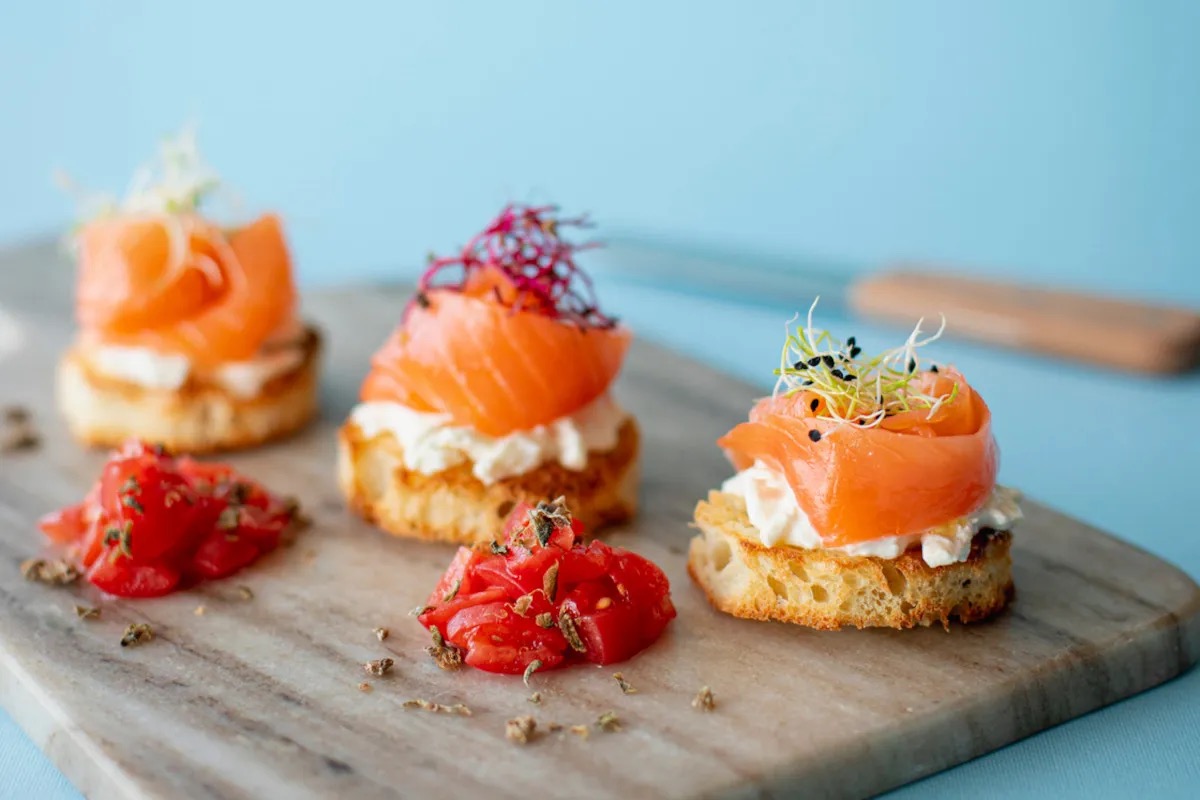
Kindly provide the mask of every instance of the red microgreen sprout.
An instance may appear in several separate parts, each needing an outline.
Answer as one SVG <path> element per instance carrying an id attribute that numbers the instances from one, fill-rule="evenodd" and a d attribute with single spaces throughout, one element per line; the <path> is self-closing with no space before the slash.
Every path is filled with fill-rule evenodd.
<path id="1" fill-rule="evenodd" d="M 429 306 L 427 291 L 435 290 L 465 291 L 487 268 L 498 270 L 511 285 L 511 293 L 493 289 L 494 299 L 516 311 L 532 311 L 584 327 L 611 328 L 617 319 L 600 312 L 591 278 L 574 262 L 577 252 L 599 246 L 598 242 L 572 243 L 560 237 L 564 227 L 588 228 L 592 225 L 586 216 L 560 218 L 556 206 L 530 206 L 510 204 L 455 256 L 431 256 L 430 263 L 420 280 L 414 302 L 423 308 Z"/>

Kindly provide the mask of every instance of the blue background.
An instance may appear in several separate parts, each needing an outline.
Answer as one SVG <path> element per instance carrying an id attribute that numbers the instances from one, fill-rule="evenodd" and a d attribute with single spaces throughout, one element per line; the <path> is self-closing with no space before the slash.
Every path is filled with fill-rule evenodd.
<path id="1" fill-rule="evenodd" d="M 62 230 L 74 210 L 48 179 L 56 166 L 96 189 L 120 190 L 160 136 L 190 119 L 199 123 L 202 149 L 252 207 L 276 207 L 286 215 L 301 274 L 306 283 L 411 275 L 426 251 L 459 245 L 506 200 L 551 200 L 593 212 L 605 231 L 662 237 L 860 268 L 905 257 L 1200 306 L 1200 46 L 1200 2 L 1030 2 L 984 3 L 628 2 L 584 4 L 516 1 L 505 3 L 202 3 L 8 3 L 0 12 L 0 245 Z M 1044 500 L 1139 543 L 1200 577 L 1200 546 L 1187 502 L 1200 475 L 1200 439 L 1194 431 L 1200 379 L 1129 378 L 951 343 L 932 355 L 964 365 L 993 406 L 1005 457 L 1002 477 Z M 905 790 L 907 796 L 1190 796 L 1200 778 L 1200 672 Z M 778 342 L 780 315 L 611 286 L 605 297 L 645 335 L 672 343 L 767 388 Z M 47 763 L 0 713 L 0 796 L 74 796 Z M 862 334 L 880 346 L 884 332 L 867 326 Z"/>

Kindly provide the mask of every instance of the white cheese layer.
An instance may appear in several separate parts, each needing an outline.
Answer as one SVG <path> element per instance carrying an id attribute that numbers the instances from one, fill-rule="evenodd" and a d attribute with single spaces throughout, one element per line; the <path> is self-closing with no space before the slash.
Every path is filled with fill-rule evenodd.
<path id="1" fill-rule="evenodd" d="M 105 376 L 149 389 L 164 390 L 179 390 L 194 372 L 194 366 L 185 355 L 165 354 L 148 348 L 118 346 L 102 344 L 88 344 L 82 352 L 91 368 Z M 268 339 L 260 354 L 249 360 L 225 362 L 219 366 L 203 373 L 204 378 L 240 398 L 254 398 L 270 380 L 297 369 L 304 360 L 303 327 L 298 323 L 290 323 Z"/>
<path id="2" fill-rule="evenodd" d="M 910 548 L 919 545 L 925 562 L 932 568 L 965 561 L 969 557 L 973 537 L 982 529 L 1007 530 L 1023 517 L 1018 504 L 1019 492 L 997 485 L 982 506 L 970 514 L 938 527 L 917 534 L 889 537 L 837 547 L 827 548 L 852 555 L 895 559 Z M 825 548 L 819 535 L 800 506 L 791 488 L 782 474 L 760 462 L 724 481 L 721 491 L 744 498 L 750 521 L 758 531 L 762 543 L 769 547 L 786 545 L 809 549 Z"/>
<path id="3" fill-rule="evenodd" d="M 473 475 L 486 485 L 508 477 L 523 474 L 547 462 L 556 461 L 569 470 L 580 471 L 586 467 L 589 453 L 612 450 L 618 442 L 620 429 L 627 415 L 607 393 L 575 413 L 529 430 L 518 431 L 499 437 L 485 435 L 470 427 L 450 425 L 450 415 L 420 412 L 399 404 L 383 402 L 362 403 L 353 410 L 350 418 L 368 438 L 385 432 L 394 436 L 402 448 L 406 468 L 425 474 L 433 474 L 463 463 L 470 463 Z"/>

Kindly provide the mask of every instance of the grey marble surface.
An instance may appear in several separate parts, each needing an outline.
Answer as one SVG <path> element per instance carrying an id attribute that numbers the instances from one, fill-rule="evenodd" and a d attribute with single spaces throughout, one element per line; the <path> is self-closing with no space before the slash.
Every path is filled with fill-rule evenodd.
<path id="1" fill-rule="evenodd" d="M 28 269 L 0 263 L 0 301 L 24 329 L 24 346 L 0 366 L 5 400 L 35 407 L 45 442 L 36 452 L 0 457 L 0 702 L 88 797 L 691 796 L 802 790 L 810 796 L 856 796 L 904 783 L 1169 679 L 1200 658 L 1200 592 L 1186 576 L 1151 556 L 1034 503 L 1014 547 L 1018 602 L 994 624 L 939 630 L 819 633 L 789 626 L 738 621 L 712 612 L 683 572 L 691 506 L 729 471 L 712 440 L 746 413 L 752 389 L 650 345 L 636 346 L 618 392 L 646 431 L 642 517 L 613 537 L 665 566 L 680 615 L 660 644 L 618 668 L 640 692 L 623 696 L 607 669 L 580 667 L 533 678 L 544 702 L 532 706 L 521 680 L 473 672 L 443 673 L 424 655 L 425 633 L 406 613 L 423 599 L 451 555 L 446 547 L 387 539 L 345 513 L 332 482 L 333 427 L 350 406 L 368 354 L 397 319 L 402 301 L 382 290 L 319 294 L 307 309 L 331 334 L 322 424 L 289 443 L 237 457 L 235 463 L 278 489 L 301 496 L 317 523 L 295 543 L 238 577 L 166 599 L 136 602 L 104 600 L 82 586 L 55 589 L 22 581 L 16 566 L 41 546 L 32 522 L 41 512 L 81 496 L 103 459 L 70 443 L 49 408 L 54 357 L 71 335 L 66 309 L 45 284 L 63 281 L 61 268 Z M 505 720 L 531 713 L 542 723 L 587 724 L 611 709 L 623 720 L 619 733 L 549 734 L 522 748 L 504 740 Z M 122 649 L 117 642 L 130 621 L 148 621 L 158 636 L 142 647 Z M 412 698 L 471 706 L 470 718 L 402 708 Z M 360 663 L 386 654 L 397 661 L 391 676 L 367 679 Z M 717 710 L 700 714 L 689 703 L 703 683 L 716 692 Z M 77 601 L 101 606 L 101 619 L 82 622 L 72 610 Z M 371 635 L 377 625 L 392 630 L 385 643 Z"/>

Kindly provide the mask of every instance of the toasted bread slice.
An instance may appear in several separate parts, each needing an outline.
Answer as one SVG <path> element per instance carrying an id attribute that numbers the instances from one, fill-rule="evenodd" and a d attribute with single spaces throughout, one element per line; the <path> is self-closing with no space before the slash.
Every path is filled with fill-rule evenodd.
<path id="1" fill-rule="evenodd" d="M 59 363 L 56 400 L 74 437 L 91 446 L 113 447 L 132 437 L 159 443 L 176 452 L 203 453 L 251 447 L 292 434 L 313 419 L 317 411 L 318 378 L 321 344 L 317 330 L 308 328 L 303 341 L 304 359 L 292 370 L 271 380 L 252 398 L 238 397 L 219 385 L 192 377 L 179 389 L 153 389 L 105 376 L 93 369 L 77 349 L 68 350 Z"/>
<path id="2" fill-rule="evenodd" d="M 747 516 L 743 499 L 735 495 L 714 491 L 695 509 L 695 522 L 701 532 L 691 543 L 687 570 L 715 608 L 741 618 L 790 622 L 824 630 L 835 630 L 846 626 L 908 628 L 939 623 L 948 628 L 951 618 L 966 622 L 981 621 L 1001 611 L 1013 595 L 1010 552 L 1011 533 L 985 530 L 976 535 L 967 561 L 937 568 L 928 566 L 914 548 L 895 559 L 849 555 L 832 550 L 763 546 Z"/>
<path id="3" fill-rule="evenodd" d="M 580 520 L 589 534 L 632 517 L 636 513 L 639 470 L 639 432 L 632 417 L 620 427 L 617 445 L 611 451 L 590 453 L 586 467 L 580 471 L 569 470 L 556 462 L 546 463 L 526 473 L 486 485 L 473 475 L 470 464 L 463 464 L 429 475 L 405 468 L 401 444 L 387 432 L 367 438 L 356 424 L 347 421 L 339 433 L 338 481 L 352 508 L 393 535 L 464 544 L 487 543 L 499 537 L 504 519 L 518 501 L 534 502 L 564 496 L 573 516 Z"/>

